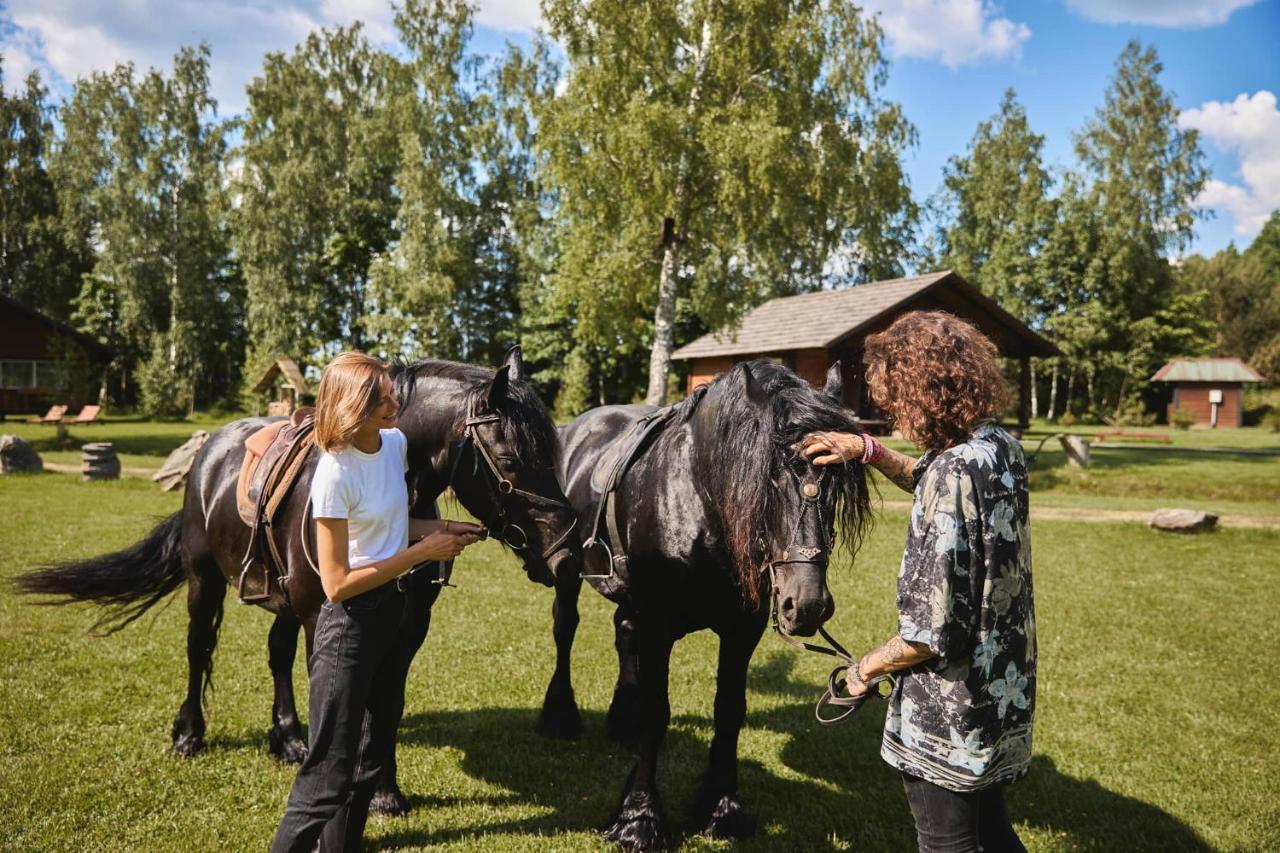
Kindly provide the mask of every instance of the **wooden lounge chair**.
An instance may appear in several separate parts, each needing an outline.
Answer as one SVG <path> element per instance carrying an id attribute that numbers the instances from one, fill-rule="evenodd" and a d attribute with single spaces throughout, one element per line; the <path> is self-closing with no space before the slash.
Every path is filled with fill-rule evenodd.
<path id="1" fill-rule="evenodd" d="M 98 417 L 101 411 L 101 406 L 97 405 L 86 405 L 81 410 L 74 418 L 68 417 L 62 417 L 63 423 L 67 425 L 85 425 L 99 422 Z"/>
<path id="2" fill-rule="evenodd" d="M 59 424 L 67 413 L 68 405 L 53 405 L 43 417 L 35 418 L 29 418 L 26 423 L 33 424 Z"/>

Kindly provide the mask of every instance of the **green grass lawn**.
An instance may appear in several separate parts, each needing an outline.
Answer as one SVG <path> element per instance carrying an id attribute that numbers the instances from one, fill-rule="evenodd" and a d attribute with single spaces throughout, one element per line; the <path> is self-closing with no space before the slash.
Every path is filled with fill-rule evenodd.
<path id="1" fill-rule="evenodd" d="M 131 418 L 119 419 L 106 418 L 102 423 L 70 427 L 65 441 L 58 441 L 56 427 L 46 425 L 30 424 L 14 420 L 0 422 L 0 434 L 15 434 L 31 443 L 44 460 L 60 464 L 79 464 L 81 460 L 81 445 L 91 442 L 112 442 L 123 466 L 158 469 L 171 451 L 189 439 L 196 430 L 214 431 L 233 418 L 215 418 L 204 414 L 190 420 L 157 422 Z"/>
<path id="2" fill-rule="evenodd" d="M 1226 530 L 1200 537 L 1165 536 L 1135 525 L 1054 521 L 1033 528 L 1041 676 L 1032 773 L 1009 791 L 1010 810 L 1031 850 L 1275 849 L 1280 846 L 1280 697 L 1268 653 L 1280 640 L 1275 569 L 1280 562 L 1280 530 Z M 267 754 L 270 689 L 265 646 L 268 614 L 229 601 L 216 662 L 207 751 L 191 761 L 170 754 L 168 732 L 185 684 L 185 597 L 109 639 L 87 636 L 90 611 L 32 606 L 0 588 L 0 805 L 6 832 L 0 848 L 19 850 L 264 850 L 280 815 L 293 773 Z M 609 611 L 600 597 L 585 593 L 575 661 L 577 694 L 588 730 L 575 744 L 545 740 L 533 728 L 553 661 L 549 591 L 529 584 L 510 556 L 488 542 L 468 551 L 436 608 L 430 636 L 413 669 L 400 744 L 400 782 L 415 806 L 409 817 L 371 820 L 367 838 L 374 849 L 597 850 L 599 828 L 615 805 L 631 758 L 601 734 L 615 670 Z M 766 635 L 751 667 L 748 724 L 742 735 L 741 791 L 762 829 L 742 850 L 904 850 L 912 848 L 911 822 L 898 778 L 876 755 L 883 706 L 867 706 L 851 724 L 827 729 L 812 723 L 812 706 L 830 663 Z M 85 484 L 70 475 L 0 478 L 0 575 L 10 577 L 29 566 L 129 545 L 180 501 L 141 479 Z M 679 823 L 692 798 L 710 741 L 715 644 L 705 631 L 678 644 L 672 667 L 673 722 L 659 771 L 669 816 Z M 891 632 L 894 578 L 906 517 L 896 511 L 880 521 L 854 566 L 835 565 L 830 576 L 838 607 L 830 629 L 858 652 Z M 686 850 L 729 849 L 695 837 Z"/>

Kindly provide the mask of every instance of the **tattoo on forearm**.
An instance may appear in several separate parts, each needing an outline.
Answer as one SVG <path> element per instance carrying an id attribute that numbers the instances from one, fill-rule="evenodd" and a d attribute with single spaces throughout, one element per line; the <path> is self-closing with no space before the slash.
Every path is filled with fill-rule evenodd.
<path id="1" fill-rule="evenodd" d="M 864 675 L 872 677 L 908 668 L 935 656 L 927 646 L 906 641 L 898 635 L 894 635 L 869 653 L 863 659 L 866 663 Z"/>
<path id="2" fill-rule="evenodd" d="M 885 448 L 883 456 L 875 464 L 875 468 L 901 489 L 909 492 L 914 491 L 914 483 L 913 472 L 917 460 L 911 457 L 888 448 Z"/>

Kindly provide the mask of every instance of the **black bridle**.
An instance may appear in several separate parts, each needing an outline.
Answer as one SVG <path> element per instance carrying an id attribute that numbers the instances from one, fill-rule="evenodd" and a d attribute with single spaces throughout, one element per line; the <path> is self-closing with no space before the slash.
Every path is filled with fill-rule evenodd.
<path id="1" fill-rule="evenodd" d="M 771 589 L 770 596 L 771 621 L 774 632 L 786 642 L 798 648 L 836 658 L 842 662 L 829 673 L 827 688 L 815 707 L 815 718 L 821 724 L 832 725 L 845 721 L 873 694 L 887 699 L 887 694 L 881 693 L 881 686 L 887 684 L 891 690 L 894 682 L 891 676 L 887 675 L 871 679 L 865 692 L 856 697 L 848 696 L 846 673 L 859 662 L 821 625 L 817 631 L 830 647 L 795 639 L 782 631 L 778 617 L 780 595 L 777 580 L 777 567 L 789 564 L 824 565 L 833 548 L 835 534 L 824 524 L 822 510 L 823 487 L 817 483 L 805 483 L 788 465 L 788 472 L 797 483 L 802 503 L 802 514 L 812 511 L 816 513 L 817 529 L 829 540 L 813 545 L 797 545 L 795 541 L 803 524 L 797 524 L 793 529 L 787 545 L 765 563 Z M 823 711 L 827 706 L 845 709 L 840 713 L 832 717 L 824 716 Z"/>
<path id="2" fill-rule="evenodd" d="M 486 487 L 495 514 L 492 520 L 483 520 L 493 536 L 517 553 L 522 553 L 528 549 L 530 538 L 526 530 L 512 520 L 509 511 L 510 502 L 517 497 L 532 506 L 565 510 L 573 516 L 573 523 L 540 556 L 545 561 L 558 551 L 576 528 L 577 518 L 567 501 L 551 498 L 518 488 L 503 475 L 481 433 L 481 427 L 500 424 L 503 418 L 497 414 L 478 414 L 476 399 L 469 403 L 462 439 L 451 448 L 448 486 L 453 489 L 458 468 L 467 446 L 471 446 L 478 458 L 483 459 L 493 478 L 480 476 Z"/>

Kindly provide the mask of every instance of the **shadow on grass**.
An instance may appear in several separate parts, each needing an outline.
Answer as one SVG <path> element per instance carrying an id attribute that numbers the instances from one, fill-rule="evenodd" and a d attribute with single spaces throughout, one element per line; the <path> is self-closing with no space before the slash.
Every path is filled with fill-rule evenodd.
<path id="1" fill-rule="evenodd" d="M 535 732 L 535 709 L 493 708 L 471 711 L 418 713 L 403 720 L 400 740 L 460 752 L 463 772 L 503 791 L 490 796 L 452 797 L 440 792 L 406 792 L 416 808 L 435 808 L 474 804 L 496 809 L 525 805 L 544 810 L 529 818 L 487 818 L 463 827 L 397 829 L 394 822 L 385 823 L 376 843 L 382 848 L 425 847 L 497 833 L 547 836 L 567 832 L 596 832 L 607 822 L 617 804 L 633 756 L 603 736 L 603 713 L 584 711 L 585 734 L 579 742 L 547 740 Z M 780 751 L 785 775 L 749 759 L 740 766 L 740 790 L 744 804 L 761 822 L 758 836 L 734 846 L 746 850 L 806 850 L 844 848 L 871 850 L 914 850 L 914 829 L 898 774 L 881 761 L 878 752 L 883 706 L 871 708 L 844 726 L 824 729 L 812 722 L 812 704 L 788 703 L 767 713 L 749 713 L 748 727 L 788 736 Z M 1035 757 L 1029 777 L 1011 788 L 1008 798 L 1012 818 L 1062 839 L 1066 846 L 1088 849 L 1209 850 L 1193 830 L 1155 806 L 1059 772 L 1050 758 Z M 661 791 L 672 830 L 691 832 L 685 817 L 706 764 L 708 718 L 692 716 L 675 718 L 665 740 L 659 771 Z M 775 671 L 770 692 L 799 692 L 802 685 Z M 785 668 L 771 659 L 765 667 Z"/>

